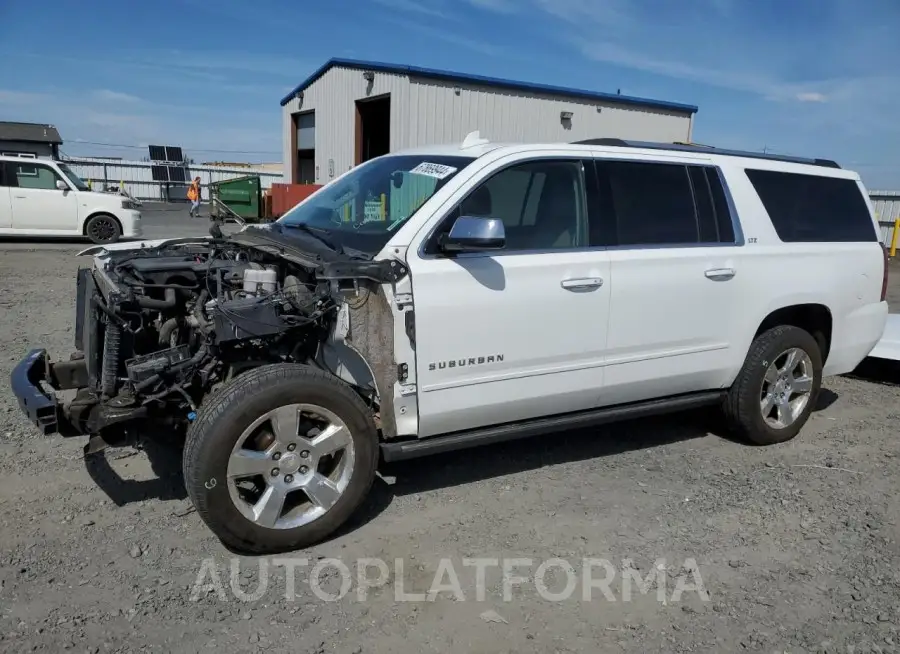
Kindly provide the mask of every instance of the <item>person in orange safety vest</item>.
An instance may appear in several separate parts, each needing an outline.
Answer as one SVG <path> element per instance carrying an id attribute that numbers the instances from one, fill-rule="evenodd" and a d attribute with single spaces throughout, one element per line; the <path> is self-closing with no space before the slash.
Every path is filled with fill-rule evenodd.
<path id="1" fill-rule="evenodd" d="M 191 201 L 191 206 L 189 214 L 192 217 L 200 217 L 200 198 L 201 188 L 200 177 L 196 176 L 192 182 L 187 192 L 187 198 Z"/>

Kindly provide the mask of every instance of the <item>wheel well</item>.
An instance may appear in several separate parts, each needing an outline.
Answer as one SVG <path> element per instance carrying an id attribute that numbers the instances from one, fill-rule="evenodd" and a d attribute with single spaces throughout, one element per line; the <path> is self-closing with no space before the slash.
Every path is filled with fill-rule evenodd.
<path id="1" fill-rule="evenodd" d="M 90 220 L 97 216 L 101 216 L 100 215 L 108 217 L 114 220 L 118 227 L 121 234 L 123 229 L 122 225 L 119 219 L 114 215 L 108 212 L 99 211 L 91 214 L 86 218 L 83 224 L 82 231 L 83 235 L 87 237 L 87 227 Z"/>
<path id="2" fill-rule="evenodd" d="M 781 308 L 772 312 L 763 320 L 754 336 L 754 339 L 767 330 L 780 325 L 790 325 L 798 327 L 810 333 L 816 340 L 821 350 L 823 364 L 827 359 L 831 344 L 833 320 L 830 310 L 826 306 L 819 304 L 801 304 Z"/>

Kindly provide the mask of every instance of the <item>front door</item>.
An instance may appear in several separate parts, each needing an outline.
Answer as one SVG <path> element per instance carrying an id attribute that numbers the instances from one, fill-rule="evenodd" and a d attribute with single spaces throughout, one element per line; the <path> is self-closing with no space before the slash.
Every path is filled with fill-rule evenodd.
<path id="1" fill-rule="evenodd" d="M 11 193 L 12 227 L 19 229 L 77 233 L 79 225 L 77 195 L 67 184 L 67 190 L 57 189 L 57 181 L 63 178 L 50 166 L 35 160 L 24 160 L 20 162 L 6 162 L 7 177 L 12 183 Z"/>
<path id="2" fill-rule="evenodd" d="M 546 159 L 513 164 L 494 172 L 458 204 L 420 251 L 408 255 L 412 285 L 416 331 L 416 366 L 420 437 L 578 410 L 594 407 L 602 387 L 610 290 L 610 262 L 604 249 L 591 250 L 583 161 L 575 159 Z M 459 215 L 501 218 L 506 229 L 506 248 L 498 251 L 464 254 L 451 258 L 442 255 L 434 243 Z"/>

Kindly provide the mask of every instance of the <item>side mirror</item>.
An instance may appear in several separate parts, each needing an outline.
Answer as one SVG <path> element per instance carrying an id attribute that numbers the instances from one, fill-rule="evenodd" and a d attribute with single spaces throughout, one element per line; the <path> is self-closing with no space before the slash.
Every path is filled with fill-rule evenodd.
<path id="1" fill-rule="evenodd" d="M 444 252 L 460 252 L 498 250 L 505 247 L 505 229 L 501 220 L 487 217 L 460 216 L 454 223 L 449 233 L 442 240 L 441 247 Z"/>
<path id="2" fill-rule="evenodd" d="M 63 191 L 67 191 L 69 190 L 69 186 L 62 180 L 58 179 L 57 181 L 56 179 L 56 188 L 59 190 Z"/>

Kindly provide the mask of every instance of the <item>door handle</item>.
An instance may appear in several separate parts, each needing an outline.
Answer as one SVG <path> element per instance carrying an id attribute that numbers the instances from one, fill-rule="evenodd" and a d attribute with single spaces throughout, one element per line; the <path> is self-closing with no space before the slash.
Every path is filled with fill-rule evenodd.
<path id="1" fill-rule="evenodd" d="M 714 281 L 726 281 L 731 279 L 735 276 L 736 272 L 733 268 L 718 268 L 714 269 L 709 269 L 705 271 L 705 276 Z"/>
<path id="2" fill-rule="evenodd" d="M 567 290 L 576 291 L 589 290 L 601 287 L 603 284 L 603 278 L 574 278 L 572 279 L 566 279 L 561 281 L 561 287 Z"/>
<path id="3" fill-rule="evenodd" d="M 17 199 L 27 199 L 27 196 L 14 196 L 16 200 Z"/>

